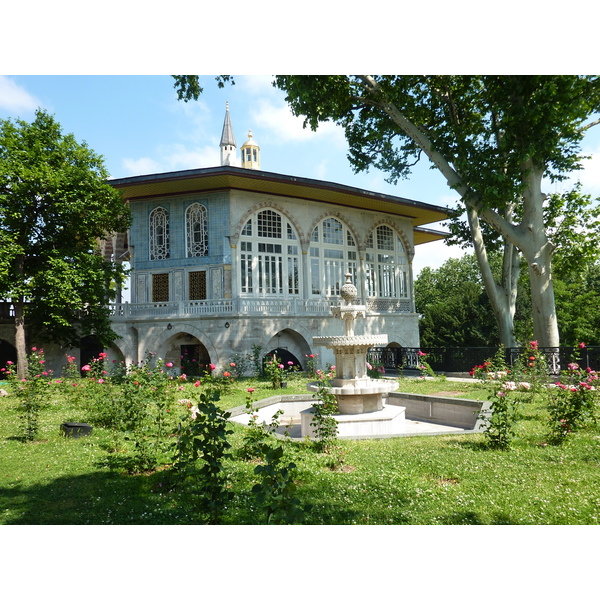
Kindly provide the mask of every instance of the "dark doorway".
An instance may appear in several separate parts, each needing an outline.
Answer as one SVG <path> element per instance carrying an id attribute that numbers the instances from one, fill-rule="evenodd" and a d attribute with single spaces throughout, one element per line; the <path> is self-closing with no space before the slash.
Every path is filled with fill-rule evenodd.
<path id="1" fill-rule="evenodd" d="M 189 377 L 200 376 L 204 374 L 209 369 L 210 357 L 204 345 L 200 344 L 196 344 L 194 345 L 181 345 L 181 369 L 182 373 Z"/>
<path id="2" fill-rule="evenodd" d="M 98 358 L 100 353 L 104 352 L 104 346 L 93 336 L 88 336 L 81 339 L 80 356 L 80 370 L 84 365 L 88 365 L 94 358 Z"/>
<path id="3" fill-rule="evenodd" d="M 16 350 L 14 346 L 8 342 L 4 340 L 0 340 L 0 369 L 5 369 L 8 361 L 10 361 L 15 364 L 17 360 L 17 354 Z M 6 371 L 0 371 L 0 379 L 6 379 Z"/>
<path id="4" fill-rule="evenodd" d="M 276 355 L 284 366 L 286 370 L 290 370 L 301 371 L 303 370 L 301 365 L 297 358 L 290 352 L 282 348 L 279 348 L 269 351 L 265 357 L 265 361 Z"/>

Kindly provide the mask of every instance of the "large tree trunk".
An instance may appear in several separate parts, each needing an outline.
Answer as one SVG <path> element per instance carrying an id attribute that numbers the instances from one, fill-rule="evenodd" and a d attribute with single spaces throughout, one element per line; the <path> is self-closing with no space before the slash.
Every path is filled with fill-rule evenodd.
<path id="1" fill-rule="evenodd" d="M 534 335 L 540 347 L 559 347 L 559 336 L 551 267 L 551 260 L 554 248 L 546 235 L 543 214 L 543 205 L 545 197 L 541 190 L 542 171 L 534 167 L 529 160 L 524 177 L 526 185 L 524 193 L 524 217 L 520 227 L 523 240 L 520 247 L 529 266 L 534 330 Z"/>
<path id="2" fill-rule="evenodd" d="M 20 379 L 27 377 L 28 369 L 27 354 L 25 332 L 24 305 L 24 296 L 11 299 L 14 307 L 15 315 L 15 345 L 17 353 L 17 374 Z M 24 276 L 25 254 L 19 254 L 15 259 L 15 269 L 19 277 L 19 281 L 23 281 Z"/>
<path id="3" fill-rule="evenodd" d="M 23 297 L 18 300 L 12 300 L 15 313 L 15 345 L 17 353 L 17 376 L 21 379 L 27 376 L 28 369 L 26 345 L 25 333 L 24 304 Z"/>
<path id="4" fill-rule="evenodd" d="M 467 215 L 476 256 L 482 276 L 483 282 L 487 293 L 498 325 L 500 342 L 503 346 L 508 348 L 517 346 L 514 334 L 514 318 L 517 294 L 516 285 L 518 278 L 518 254 L 512 244 L 505 244 L 502 281 L 501 285 L 496 282 L 493 276 L 488 257 L 476 210 L 468 206 Z"/>

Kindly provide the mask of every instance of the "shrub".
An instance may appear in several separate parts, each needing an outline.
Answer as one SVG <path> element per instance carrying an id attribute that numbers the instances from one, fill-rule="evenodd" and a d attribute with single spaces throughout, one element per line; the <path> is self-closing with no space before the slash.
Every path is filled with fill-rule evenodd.
<path id="1" fill-rule="evenodd" d="M 555 444 L 561 444 L 569 434 L 583 426 L 587 423 L 595 420 L 595 412 L 598 399 L 598 392 L 596 385 L 598 378 L 598 374 L 589 368 L 584 369 L 579 366 L 579 354 L 575 354 L 568 365 L 567 369 L 562 371 L 559 381 L 550 388 L 549 399 L 547 408 L 550 415 L 550 441 Z M 584 344 L 580 344 L 581 349 L 586 346 Z"/>
<path id="2" fill-rule="evenodd" d="M 290 524 L 302 522 L 309 507 L 302 508 L 300 501 L 294 494 L 296 490 L 294 479 L 297 469 L 295 463 L 291 462 L 285 466 L 281 464 L 284 453 L 283 447 L 280 445 L 273 447 L 267 444 L 262 444 L 259 449 L 264 458 L 264 464 L 255 467 L 254 473 L 261 476 L 261 481 L 252 487 L 252 493 L 256 495 L 257 501 L 265 512 L 267 524 Z"/>
<path id="3" fill-rule="evenodd" d="M 317 383 L 318 389 L 312 396 L 317 400 L 312 404 L 313 414 L 313 418 L 312 422 L 315 433 L 316 439 L 314 446 L 317 451 L 327 453 L 333 451 L 335 441 L 337 438 L 337 422 L 333 416 L 338 411 L 337 400 L 330 390 L 331 386 L 330 382 L 334 375 L 334 371 L 330 369 L 328 372 L 317 371 L 317 375 L 318 379 Z"/>
<path id="4" fill-rule="evenodd" d="M 7 363 L 7 373 L 9 380 L 15 384 L 16 396 L 19 401 L 18 409 L 20 414 L 22 438 L 27 441 L 33 441 L 36 437 L 39 430 L 39 420 L 41 412 L 49 405 L 49 393 L 52 382 L 52 371 L 45 367 L 44 350 L 33 347 L 31 351 L 27 356 L 27 377 L 17 380 L 16 367 L 12 362 Z"/>

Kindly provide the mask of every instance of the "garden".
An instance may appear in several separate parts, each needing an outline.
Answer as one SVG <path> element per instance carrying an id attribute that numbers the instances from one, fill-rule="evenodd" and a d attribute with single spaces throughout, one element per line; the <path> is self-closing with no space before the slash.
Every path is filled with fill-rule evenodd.
<path id="1" fill-rule="evenodd" d="M 534 341 L 530 343 L 524 363 L 508 370 L 497 355 L 473 369 L 472 382 L 427 376 L 426 356 L 422 356 L 422 376 L 397 373 L 400 391 L 490 400 L 495 410 L 484 416 L 489 426 L 484 433 L 349 440 L 336 438 L 328 381 L 332 371 L 297 371 L 272 356 L 252 377 L 242 376 L 241 365 L 232 360 L 228 370 L 219 372 L 210 364 L 198 378 L 182 375 L 171 365 L 152 355 L 138 365 L 109 364 L 104 354 L 81 369 L 71 356 L 63 373 L 55 374 L 45 369 L 44 350 L 35 348 L 28 354 L 28 377 L 19 380 L 9 364 L 7 380 L 0 385 L 0 524 L 75 524 L 79 525 L 140 524 L 317 524 L 423 525 L 516 524 L 596 524 L 600 515 L 600 430 L 596 421 L 598 397 L 596 373 L 579 365 L 575 355 L 558 378 L 550 378 Z M 278 394 L 306 394 L 306 382 L 316 380 L 321 383 L 314 399 L 320 426 L 317 439 L 296 440 L 271 434 L 279 425 L 277 413 L 270 424 L 257 422 L 254 402 Z M 78 437 L 64 434 L 62 423 L 86 423 L 93 427 L 91 434 Z M 229 410 L 242 405 L 251 417 L 248 428 L 228 420 Z M 390 376 L 373 369 L 372 376 Z"/>

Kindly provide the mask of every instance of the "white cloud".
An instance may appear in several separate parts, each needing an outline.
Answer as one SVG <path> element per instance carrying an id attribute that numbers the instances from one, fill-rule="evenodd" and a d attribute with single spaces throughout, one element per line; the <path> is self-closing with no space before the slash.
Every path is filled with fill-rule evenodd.
<path id="1" fill-rule="evenodd" d="M 6 76 L 0 75 L 0 109 L 6 110 L 12 113 L 17 113 L 21 111 L 33 111 L 41 104 L 39 100 L 30 94 L 23 88 L 16 84 L 14 80 Z"/>
<path id="2" fill-rule="evenodd" d="M 330 122 L 320 124 L 315 133 L 309 127 L 303 128 L 303 117 L 297 117 L 293 115 L 288 105 L 284 101 L 279 102 L 263 97 L 257 100 L 256 107 L 252 112 L 252 121 L 259 127 L 270 134 L 270 143 L 282 142 L 280 143 L 311 141 L 320 138 L 326 138 L 338 147 L 342 148 L 346 146 L 343 130 Z"/>
<path id="3" fill-rule="evenodd" d="M 220 164 L 220 156 L 218 148 L 211 146 L 203 147 L 191 150 L 187 149 L 182 144 L 176 144 L 167 146 L 160 146 L 157 150 L 157 157 L 153 158 L 147 157 L 138 158 L 138 159 L 127 158 L 123 160 L 123 168 L 133 176 L 139 175 L 174 171 L 209 167 L 213 167 Z"/>
<path id="4" fill-rule="evenodd" d="M 156 173 L 160 166 L 157 162 L 150 158 L 145 158 L 135 159 L 125 158 L 123 161 L 123 166 L 125 170 L 129 172 L 131 176 L 146 174 Z"/>

